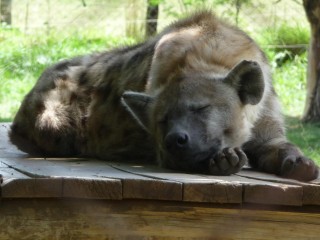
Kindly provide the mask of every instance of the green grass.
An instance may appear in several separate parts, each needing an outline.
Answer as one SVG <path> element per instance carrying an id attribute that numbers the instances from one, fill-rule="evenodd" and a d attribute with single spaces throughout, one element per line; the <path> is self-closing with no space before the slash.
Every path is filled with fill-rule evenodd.
<path id="1" fill-rule="evenodd" d="M 280 67 L 277 63 L 279 55 L 281 55 L 281 52 L 276 53 L 274 52 L 271 54 L 273 55 L 271 63 L 273 70 L 273 81 L 275 89 L 278 94 L 282 104 L 284 114 L 292 116 L 300 116 L 303 112 L 304 105 L 306 94 L 306 80 L 307 58 L 307 54 L 305 51 L 303 54 L 290 57 L 290 59 L 280 64 Z"/>
<path id="2" fill-rule="evenodd" d="M 305 155 L 314 160 L 320 165 L 320 143 L 319 139 L 320 135 L 320 123 L 316 124 L 303 124 L 298 117 L 294 117 L 288 116 L 286 117 L 287 127 L 287 135 L 288 139 L 298 145 L 304 153 Z"/>
<path id="3" fill-rule="evenodd" d="M 21 102 L 25 94 L 30 90 L 41 73 L 46 67 L 62 59 L 97 51 L 101 51 L 109 48 L 134 42 L 134 39 L 106 37 L 98 33 L 89 31 L 80 33 L 76 31 L 71 34 L 65 35 L 58 34 L 53 32 L 48 36 L 41 34 L 25 35 L 16 29 L 4 28 L 0 28 L 0 121 L 11 121 Z M 288 137 L 291 141 L 300 146 L 304 153 L 315 160 L 320 164 L 320 144 L 318 140 L 320 137 L 320 125 L 302 124 L 299 119 L 303 111 L 306 90 L 305 86 L 307 59 L 307 53 L 302 51 L 298 54 L 284 50 L 280 51 L 273 49 L 267 48 L 266 52 L 273 69 L 274 81 L 274 85 L 282 104 L 284 113 L 287 117 L 287 129 Z M 292 38 L 295 38 L 295 43 L 305 43 L 305 34 L 301 34 L 299 38 L 298 34 L 292 37 L 286 36 L 281 36 L 281 40 L 277 40 L 282 44 L 288 43 L 292 44 Z M 285 34 L 293 28 L 286 31 L 284 26 L 280 33 Z M 274 43 L 274 38 L 270 39 L 274 45 L 279 43 Z M 261 45 L 267 45 L 271 42 L 265 42 Z"/>
<path id="4" fill-rule="evenodd" d="M 260 34 L 259 43 L 263 45 L 291 45 L 308 44 L 309 42 L 310 34 L 309 29 L 298 24 L 296 24 L 293 26 L 286 23 L 282 23 L 282 24 L 276 26 L 272 28 L 269 27 L 262 30 Z"/>
<path id="5" fill-rule="evenodd" d="M 122 45 L 134 42 L 134 39 L 124 38 L 116 38 L 110 37 L 106 38 L 95 33 L 85 32 L 80 33 L 76 32 L 67 36 L 55 33 L 50 34 L 50 36 L 36 34 L 27 36 L 15 29 L 5 28 L 0 28 L 0 47 L 1 51 L 0 58 L 0 77 L 1 81 L 0 88 L 0 121 L 7 121 L 12 119 L 20 104 L 23 97 L 32 87 L 44 69 L 48 66 L 62 59 L 97 51 L 102 51 L 114 46 Z"/>

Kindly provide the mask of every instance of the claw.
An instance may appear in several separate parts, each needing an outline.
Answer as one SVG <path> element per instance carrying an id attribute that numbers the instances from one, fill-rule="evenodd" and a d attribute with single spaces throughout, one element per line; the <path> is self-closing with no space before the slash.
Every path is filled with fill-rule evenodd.
<path id="1" fill-rule="evenodd" d="M 215 157 L 211 160 L 209 168 L 211 173 L 215 175 L 229 175 L 237 172 L 246 164 L 247 160 L 247 158 L 244 152 L 239 148 L 231 149 L 233 148 L 226 148 L 221 151 L 221 152 L 217 153 Z"/>

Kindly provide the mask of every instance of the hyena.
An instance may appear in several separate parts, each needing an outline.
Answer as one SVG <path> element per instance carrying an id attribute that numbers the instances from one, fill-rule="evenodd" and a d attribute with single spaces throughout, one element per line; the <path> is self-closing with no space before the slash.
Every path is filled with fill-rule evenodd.
<path id="1" fill-rule="evenodd" d="M 297 147 L 287 141 L 283 122 L 277 97 L 272 85 L 270 69 L 265 55 L 253 40 L 241 30 L 222 21 L 208 11 L 202 11 L 171 24 L 155 37 L 136 45 L 62 61 L 48 68 L 41 76 L 31 91 L 25 97 L 12 125 L 10 135 L 11 141 L 21 149 L 30 153 L 39 153 L 45 156 L 83 156 L 107 159 L 157 160 L 162 167 L 191 172 L 198 172 L 217 175 L 229 175 L 237 172 L 248 162 L 256 170 L 304 181 L 310 181 L 318 177 L 318 168 L 313 161 L 305 157 Z"/>

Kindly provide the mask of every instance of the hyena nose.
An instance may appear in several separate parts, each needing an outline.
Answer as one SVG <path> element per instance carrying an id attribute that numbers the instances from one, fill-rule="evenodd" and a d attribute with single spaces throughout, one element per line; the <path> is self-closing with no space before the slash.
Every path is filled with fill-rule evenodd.
<path id="1" fill-rule="evenodd" d="M 184 132 L 172 132 L 174 133 L 169 133 L 165 138 L 165 144 L 168 151 L 173 152 L 179 150 L 183 150 L 187 148 L 188 148 L 190 139 L 188 134 Z"/>

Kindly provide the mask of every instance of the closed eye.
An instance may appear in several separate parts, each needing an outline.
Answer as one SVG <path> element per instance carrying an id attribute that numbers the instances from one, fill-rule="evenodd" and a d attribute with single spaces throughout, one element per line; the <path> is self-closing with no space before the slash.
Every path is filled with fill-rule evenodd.
<path id="1" fill-rule="evenodd" d="M 205 104 L 207 105 L 195 106 L 190 107 L 190 110 L 197 113 L 203 112 L 209 109 L 211 106 L 210 104 Z"/>
<path id="2" fill-rule="evenodd" d="M 164 116 L 157 121 L 158 123 L 159 124 L 163 125 L 167 123 L 168 121 L 168 116 L 166 115 Z"/>

